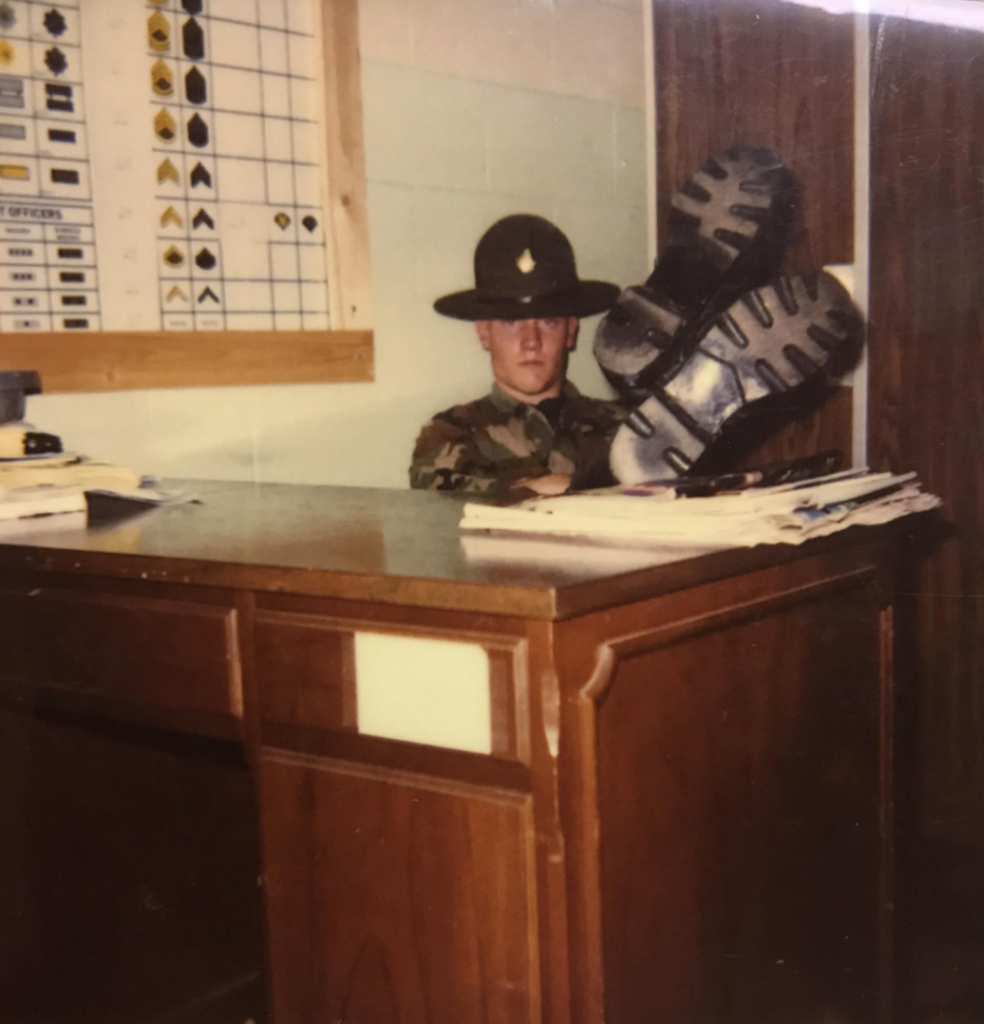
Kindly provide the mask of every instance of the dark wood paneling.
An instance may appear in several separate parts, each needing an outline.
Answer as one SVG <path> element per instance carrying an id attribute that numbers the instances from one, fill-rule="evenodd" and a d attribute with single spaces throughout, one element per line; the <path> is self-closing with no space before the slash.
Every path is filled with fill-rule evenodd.
<path id="1" fill-rule="evenodd" d="M 294 1024 L 321 1024 L 325 1021 L 383 1024 L 533 1024 L 540 1021 L 531 799 L 380 772 L 360 771 L 344 764 L 264 757 L 261 784 L 273 1002 L 276 1019 Z"/>
<path id="2" fill-rule="evenodd" d="M 606 1019 L 625 1024 L 807 1020 L 872 1021 L 880 1019 L 882 994 L 879 931 L 884 916 L 882 879 L 886 866 L 879 806 L 884 784 L 879 753 L 882 707 L 879 680 L 881 617 L 877 593 L 859 579 L 846 586 L 699 619 L 674 636 L 642 636 L 615 646 L 615 663 L 608 687 L 597 693 L 598 783 Z"/>
<path id="3" fill-rule="evenodd" d="M 711 154 L 739 141 L 774 146 L 797 177 L 803 193 L 803 229 L 789 256 L 789 268 L 815 269 L 826 264 L 851 262 L 853 255 L 853 214 L 854 20 L 790 4 L 751 0 L 659 0 L 655 3 L 658 157 L 658 214 L 660 229 L 664 228 L 671 195 Z"/>
<path id="4" fill-rule="evenodd" d="M 657 131 L 657 217 L 659 237 L 663 238 L 672 195 L 709 155 L 739 141 L 775 147 L 796 176 L 802 192 L 802 218 L 786 263 L 786 271 L 801 271 L 853 260 L 854 200 L 854 19 L 771 0 L 655 0 Z M 850 459 L 852 419 L 849 399 L 840 398 L 785 428 L 741 458 L 742 465 L 759 465 L 775 459 L 811 454 L 821 447 L 840 447 Z"/>
<path id="5" fill-rule="evenodd" d="M 918 817 L 920 829 L 984 844 L 984 461 L 984 188 L 984 53 L 981 34 L 889 18 L 874 22 L 872 36 L 871 162 L 870 460 L 874 467 L 917 470 L 927 489 L 942 496 L 954 532 L 924 564 L 919 578 L 918 636 L 919 658 L 914 727 L 920 794 Z"/>

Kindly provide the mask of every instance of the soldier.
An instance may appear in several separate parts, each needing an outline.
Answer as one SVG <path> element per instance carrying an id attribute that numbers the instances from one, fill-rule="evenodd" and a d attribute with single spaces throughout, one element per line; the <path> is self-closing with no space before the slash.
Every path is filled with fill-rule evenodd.
<path id="1" fill-rule="evenodd" d="M 502 496 L 564 493 L 574 480 L 590 477 L 593 465 L 606 466 L 608 446 L 625 413 L 616 403 L 585 397 L 566 378 L 568 353 L 576 343 L 579 317 L 600 313 L 612 306 L 621 291 L 612 283 L 578 280 L 573 249 L 563 232 L 547 220 L 533 215 L 513 215 L 496 222 L 479 241 L 474 255 L 475 288 L 441 297 L 433 306 L 442 315 L 474 322 L 479 342 L 490 355 L 494 381 L 490 395 L 439 413 L 422 428 L 417 440 L 410 469 L 411 487 Z"/>

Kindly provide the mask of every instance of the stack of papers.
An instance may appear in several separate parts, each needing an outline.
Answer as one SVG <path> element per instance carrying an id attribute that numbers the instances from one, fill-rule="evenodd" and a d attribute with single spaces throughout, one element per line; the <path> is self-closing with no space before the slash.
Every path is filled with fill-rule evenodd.
<path id="1" fill-rule="evenodd" d="M 56 435 L 40 432 L 31 424 L 20 421 L 0 425 L 0 535 L 5 538 L 20 529 L 16 523 L 32 530 L 41 523 L 48 524 L 47 517 L 74 513 L 84 527 L 89 506 L 87 495 L 121 499 L 130 506 L 169 504 L 196 500 L 189 494 L 157 489 L 152 481 L 123 466 L 95 461 L 64 451 L 61 438 Z M 63 517 L 57 521 L 68 525 Z"/>
<path id="2" fill-rule="evenodd" d="M 0 491 L 0 523 L 12 520 L 75 512 L 85 512 L 87 507 L 84 491 L 77 487 L 63 487 L 44 486 L 11 491 Z"/>
<path id="3" fill-rule="evenodd" d="M 131 489 L 140 487 L 141 479 L 133 470 L 118 465 L 91 461 L 72 454 L 59 454 L 24 456 L 19 458 L 0 458 L 0 489 L 7 491 L 45 486 L 80 488 L 84 490 L 94 490 L 122 488 Z"/>
<path id="4" fill-rule="evenodd" d="M 756 487 L 704 497 L 688 497 L 672 482 L 530 499 L 508 508 L 473 503 L 465 504 L 461 527 L 468 530 L 498 530 L 607 539 L 633 543 L 654 541 L 662 545 L 703 546 L 750 546 L 779 543 L 796 544 L 857 525 L 875 525 L 940 506 L 940 498 L 922 492 L 915 474 L 870 473 L 866 470 L 851 470 L 830 475 L 771 487 Z"/>

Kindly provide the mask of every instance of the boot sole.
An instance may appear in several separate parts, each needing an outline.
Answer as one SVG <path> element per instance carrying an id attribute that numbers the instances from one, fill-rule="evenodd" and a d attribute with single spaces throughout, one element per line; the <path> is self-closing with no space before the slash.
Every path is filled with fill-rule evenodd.
<path id="1" fill-rule="evenodd" d="M 620 427 L 612 443 L 610 461 L 615 477 L 625 484 L 686 474 L 730 425 L 745 417 L 762 400 L 794 389 L 822 375 L 841 371 L 861 344 L 864 325 L 845 288 L 829 274 L 821 273 L 778 279 L 766 287 L 750 291 L 712 322 L 691 354 L 668 382 L 651 393 Z"/>
<path id="2" fill-rule="evenodd" d="M 701 249 L 722 276 L 744 255 L 751 254 L 755 246 L 764 244 L 768 236 L 767 227 L 786 227 L 792 211 L 794 180 L 778 153 L 765 147 L 737 145 L 708 159 L 699 171 L 686 181 L 672 198 L 668 221 L 668 248 Z M 783 255 L 763 254 L 776 273 Z M 763 281 L 736 282 L 742 290 L 763 284 Z"/>
<path id="3" fill-rule="evenodd" d="M 765 285 L 779 274 L 795 203 L 795 181 L 777 153 L 765 147 L 738 145 L 710 157 L 673 197 L 668 220 L 668 240 L 663 256 L 644 285 L 625 289 L 610 312 L 598 323 L 593 348 L 595 358 L 610 383 L 630 402 L 640 401 L 644 394 L 673 375 L 710 319 L 730 306 L 744 292 Z"/>

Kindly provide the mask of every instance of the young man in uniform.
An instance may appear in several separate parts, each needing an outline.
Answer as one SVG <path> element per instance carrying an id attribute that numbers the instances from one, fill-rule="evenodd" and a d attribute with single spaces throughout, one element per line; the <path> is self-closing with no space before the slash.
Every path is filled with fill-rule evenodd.
<path id="1" fill-rule="evenodd" d="M 566 378 L 568 354 L 576 343 L 579 317 L 600 313 L 612 306 L 621 291 L 616 284 L 578 279 L 573 249 L 563 232 L 547 220 L 533 215 L 513 215 L 496 222 L 479 241 L 474 257 L 475 288 L 442 297 L 433 305 L 440 314 L 474 323 L 479 342 L 490 355 L 494 381 L 490 395 L 439 413 L 422 428 L 417 440 L 410 469 L 411 487 L 502 496 L 563 493 L 580 477 L 588 477 L 595 465 L 606 466 L 609 444 L 625 413 L 616 403 L 585 397 Z"/>

